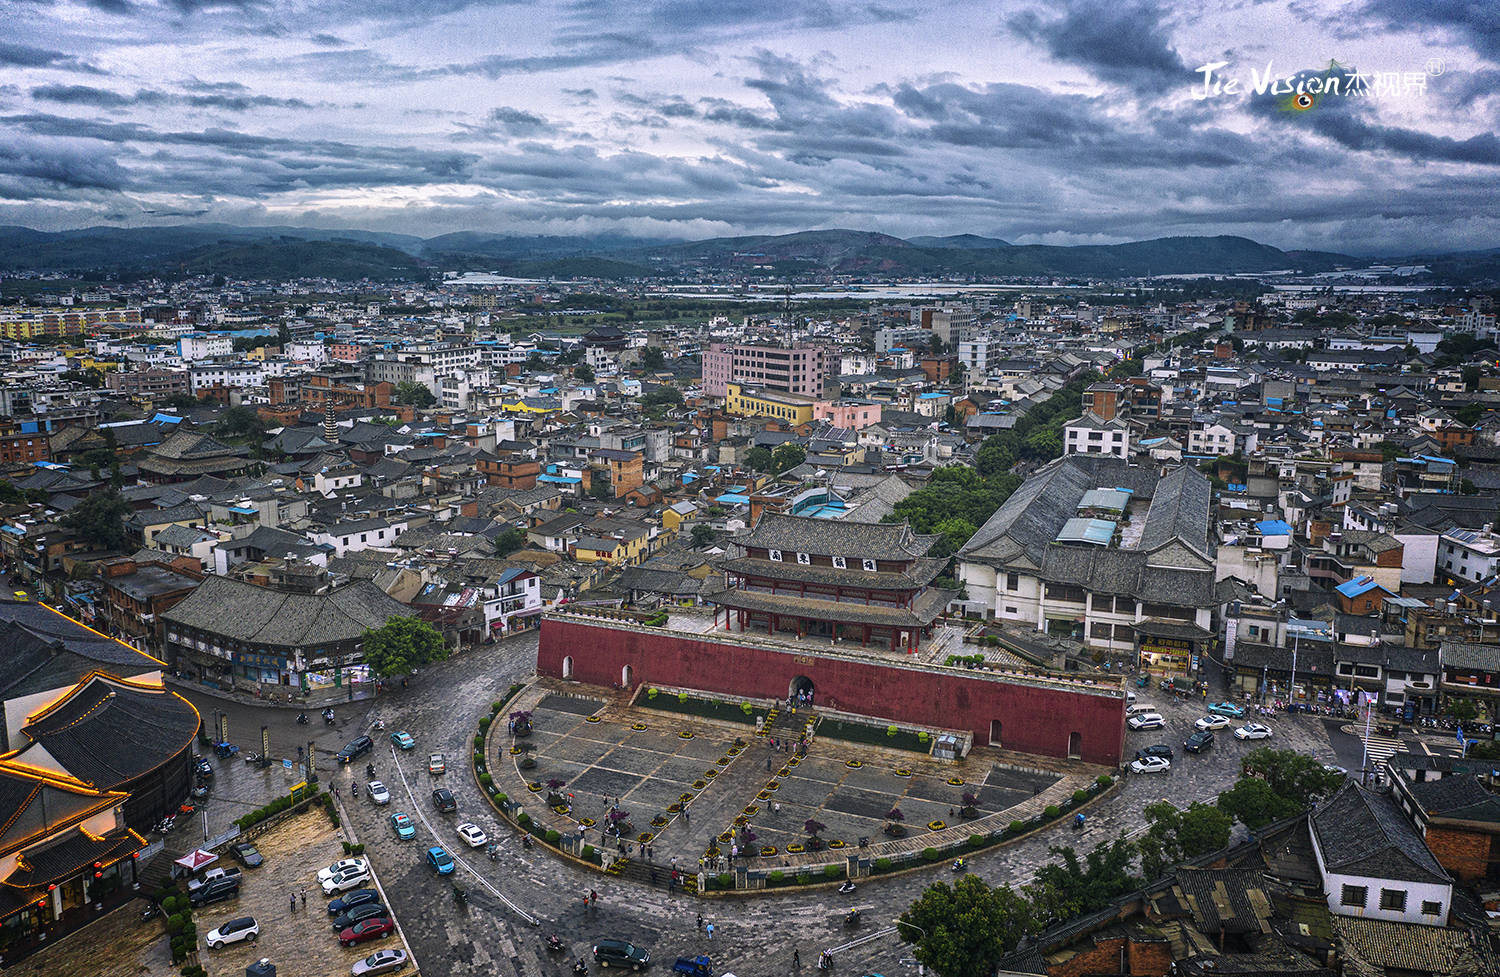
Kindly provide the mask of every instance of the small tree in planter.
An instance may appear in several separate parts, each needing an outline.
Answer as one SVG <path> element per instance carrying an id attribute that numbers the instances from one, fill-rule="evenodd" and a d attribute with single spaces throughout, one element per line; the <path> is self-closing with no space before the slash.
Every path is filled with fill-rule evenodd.
<path id="1" fill-rule="evenodd" d="M 633 832 L 633 828 L 628 820 L 629 812 L 622 810 L 616 809 L 609 812 L 607 817 L 608 823 L 606 833 L 615 837 L 622 837 Z"/>
<path id="2" fill-rule="evenodd" d="M 804 824 L 803 828 L 808 837 L 807 847 L 809 851 L 820 851 L 824 844 L 819 834 L 828 827 L 814 819 L 808 819 Z"/>
<path id="3" fill-rule="evenodd" d="M 513 721 L 513 736 L 523 738 L 530 736 L 532 732 L 532 712 L 524 710 L 518 710 L 510 714 L 509 719 Z"/>
<path id="4" fill-rule="evenodd" d="M 960 811 L 961 816 L 966 819 L 973 819 L 978 817 L 979 813 L 976 807 L 977 800 L 977 796 L 972 793 L 966 792 L 962 794 L 962 807 Z"/>
<path id="5" fill-rule="evenodd" d="M 885 815 L 888 822 L 884 828 L 884 833 L 893 838 L 901 838 L 906 836 L 907 830 L 902 823 L 904 819 L 904 815 L 898 807 L 894 807 Z"/>
<path id="6" fill-rule="evenodd" d="M 758 837 L 757 833 L 747 827 L 740 832 L 739 849 L 739 854 L 743 857 L 750 858 L 757 854 L 758 849 L 754 844 Z"/>
<path id="7" fill-rule="evenodd" d="M 566 785 L 566 781 L 557 778 L 553 778 L 546 781 L 546 786 L 550 791 L 547 802 L 549 807 L 568 806 L 569 803 L 566 797 L 559 793 L 560 789 Z"/>

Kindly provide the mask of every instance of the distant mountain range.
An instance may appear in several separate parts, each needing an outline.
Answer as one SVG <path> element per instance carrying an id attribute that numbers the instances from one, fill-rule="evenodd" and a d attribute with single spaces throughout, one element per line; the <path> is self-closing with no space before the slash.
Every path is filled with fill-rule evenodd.
<path id="1" fill-rule="evenodd" d="M 1305 273 L 1369 267 L 1373 260 L 1330 252 L 1282 250 L 1237 236 L 1172 237 L 1115 245 L 1054 246 L 1020 245 L 970 234 L 903 239 L 875 232 L 832 230 L 674 242 L 607 235 L 584 237 L 498 235 L 481 232 L 458 232 L 425 239 L 409 235 L 341 230 L 208 224 L 145 228 L 98 227 L 47 233 L 22 227 L 0 227 L 0 271 L 87 272 L 173 276 L 212 274 L 251 279 L 310 278 L 400 280 L 422 279 L 441 271 L 484 270 L 517 277 L 600 278 L 672 277 L 687 274 L 807 275 L 834 274 L 876 278 L 943 277 L 1047 277 L 1101 279 L 1190 274 L 1235 274 L 1293 270 Z M 1381 263 L 1427 263 L 1441 280 L 1458 282 L 1495 278 L 1500 270 L 1500 251 L 1385 259 Z"/>

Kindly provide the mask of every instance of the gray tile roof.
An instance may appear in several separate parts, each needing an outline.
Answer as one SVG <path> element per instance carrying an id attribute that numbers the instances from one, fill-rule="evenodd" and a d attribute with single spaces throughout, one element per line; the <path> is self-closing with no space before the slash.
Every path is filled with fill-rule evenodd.
<path id="1" fill-rule="evenodd" d="M 92 631 L 75 621 L 34 602 L 0 600 L 0 647 L 6 650 L 0 661 L 0 701 L 72 685 L 96 668 L 126 678 L 161 669 L 161 663 L 128 646 Z"/>
<path id="2" fill-rule="evenodd" d="M 766 512 L 751 534 L 734 539 L 739 546 L 865 559 L 908 560 L 925 555 L 936 540 L 936 536 L 923 536 L 913 533 L 907 523 L 875 524 L 853 523 L 800 517 Z"/>
<path id="3" fill-rule="evenodd" d="M 292 594 L 216 576 L 208 576 L 194 592 L 161 616 L 163 620 L 242 642 L 286 648 L 313 647 L 359 639 L 366 629 L 381 627 L 389 617 L 408 615 L 411 610 L 366 581 L 358 581 L 323 595 Z"/>
<path id="4" fill-rule="evenodd" d="M 1312 830 L 1322 851 L 1325 868 L 1331 872 L 1381 879 L 1446 884 L 1452 881 L 1411 825 L 1388 798 L 1370 793 L 1350 781 L 1311 815 Z"/>
<path id="5" fill-rule="evenodd" d="M 1139 549 L 1152 550 L 1177 538 L 1202 553 L 1208 553 L 1208 527 L 1211 487 L 1206 477 L 1194 469 L 1182 466 L 1162 477 L 1156 484 L 1139 545 Z"/>

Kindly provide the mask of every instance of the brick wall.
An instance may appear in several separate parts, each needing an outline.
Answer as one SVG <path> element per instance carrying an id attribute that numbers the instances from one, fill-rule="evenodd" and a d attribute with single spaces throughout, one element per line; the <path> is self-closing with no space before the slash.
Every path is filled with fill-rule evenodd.
<path id="1" fill-rule="evenodd" d="M 1058 757 L 1068 756 L 1070 737 L 1077 733 L 1080 758 L 1095 763 L 1117 766 L 1124 750 L 1123 694 L 1071 689 L 1022 679 L 1002 680 L 957 672 L 925 670 L 900 656 L 891 663 L 820 655 L 818 643 L 784 649 L 738 644 L 726 632 L 701 638 L 651 629 L 627 630 L 586 622 L 545 619 L 542 624 L 537 665 L 539 673 L 604 686 L 658 684 L 760 698 L 785 698 L 794 679 L 805 676 L 814 683 L 818 704 L 899 722 L 973 731 L 975 745 L 990 745 L 993 723 L 1000 723 L 1001 745 L 1011 750 Z"/>
<path id="2" fill-rule="evenodd" d="M 1425 836 L 1428 847 L 1441 865 L 1457 878 L 1466 882 L 1482 878 L 1486 873 L 1493 837 L 1480 832 L 1429 824 Z"/>
<path id="3" fill-rule="evenodd" d="M 1128 940 L 1122 936 L 1096 940 L 1092 947 L 1080 951 L 1062 962 L 1048 966 L 1048 977 L 1085 977 L 1089 975 L 1119 975 L 1131 977 L 1162 977 L 1170 972 L 1172 961 L 1170 945 L 1166 940 L 1144 941 Z"/>

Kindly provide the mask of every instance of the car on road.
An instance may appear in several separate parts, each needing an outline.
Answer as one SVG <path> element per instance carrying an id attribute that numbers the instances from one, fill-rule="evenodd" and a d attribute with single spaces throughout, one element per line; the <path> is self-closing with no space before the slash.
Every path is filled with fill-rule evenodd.
<path id="1" fill-rule="evenodd" d="M 339 764 L 348 764 L 359 757 L 373 750 L 373 742 L 369 736 L 361 735 L 353 740 L 335 755 Z"/>
<path id="2" fill-rule="evenodd" d="M 1227 701 L 1222 701 L 1210 704 L 1207 708 L 1207 711 L 1212 714 L 1226 716 L 1232 718 L 1242 718 L 1245 714 L 1245 710 L 1243 707 Z"/>
<path id="3" fill-rule="evenodd" d="M 454 813 L 457 809 L 456 800 L 451 790 L 444 788 L 436 788 L 432 793 L 433 804 L 440 813 Z"/>
<path id="4" fill-rule="evenodd" d="M 380 901 L 380 893 L 374 889 L 357 889 L 332 900 L 328 905 L 328 915 L 336 916 L 360 905 L 374 903 Z"/>
<path id="5" fill-rule="evenodd" d="M 255 868 L 263 865 L 263 857 L 256 847 L 248 841 L 232 845 L 230 851 L 235 860 L 247 868 Z"/>
<path id="6" fill-rule="evenodd" d="M 1200 718 L 1194 722 L 1195 728 L 1198 730 L 1214 731 L 1227 728 L 1231 725 L 1230 720 L 1226 716 L 1212 714 Z"/>
<path id="7" fill-rule="evenodd" d="M 1234 738 L 1241 740 L 1257 740 L 1271 738 L 1272 730 L 1263 724 L 1255 723 L 1249 723 L 1234 730 Z"/>
<path id="8" fill-rule="evenodd" d="M 444 755 L 441 753 L 432 753 L 429 758 L 428 765 L 429 773 L 434 776 L 440 775 L 444 773 L 446 768 Z"/>
<path id="9" fill-rule="evenodd" d="M 341 932 L 339 936 L 341 946 L 352 946 L 362 942 L 380 938 L 394 930 L 394 922 L 388 917 L 375 917 L 357 923 Z"/>
<path id="10" fill-rule="evenodd" d="M 1128 727 L 1133 730 L 1159 729 L 1165 727 L 1165 720 L 1159 713 L 1147 712 L 1131 716 L 1126 722 Z"/>
<path id="11" fill-rule="evenodd" d="M 1166 744 L 1156 744 L 1137 750 L 1135 754 L 1135 759 L 1140 759 L 1144 757 L 1160 757 L 1169 760 L 1174 759 L 1174 753 L 1171 747 Z"/>
<path id="12" fill-rule="evenodd" d="M 367 919 L 388 915 L 387 909 L 378 901 L 358 905 L 348 909 L 335 917 L 332 923 L 332 928 L 337 932 L 351 927 L 357 923 Z"/>
<path id="13" fill-rule="evenodd" d="M 1134 760 L 1129 764 L 1131 772 L 1138 774 L 1153 773 L 1163 773 L 1169 771 L 1171 767 L 1171 761 L 1165 758 L 1157 756 L 1148 756 Z"/>
<path id="14" fill-rule="evenodd" d="M 1189 736 L 1184 745 L 1185 751 L 1193 753 L 1200 753 L 1213 746 L 1215 739 L 1214 733 L 1207 730 L 1198 730 Z"/>
<path id="15" fill-rule="evenodd" d="M 347 869 L 322 882 L 322 887 L 325 897 L 353 889 L 372 880 L 369 868 L 365 865 Z"/>
<path id="16" fill-rule="evenodd" d="M 393 744 L 403 750 L 411 750 L 416 746 L 414 738 L 407 731 L 401 730 L 391 733 L 390 738 Z"/>
<path id="17" fill-rule="evenodd" d="M 398 972 L 406 967 L 408 960 L 406 952 L 398 947 L 381 950 L 355 963 L 351 970 L 352 977 L 361 977 Z"/>
<path id="18" fill-rule="evenodd" d="M 260 930 L 258 923 L 253 917 L 242 917 L 229 920 L 207 934 L 206 943 L 210 949 L 219 949 L 226 945 L 243 941 L 254 943 L 258 937 Z"/>
<path id="19" fill-rule="evenodd" d="M 205 777 L 212 777 L 214 772 L 212 766 L 206 758 L 200 756 L 195 761 L 195 770 L 198 775 Z"/>
<path id="20" fill-rule="evenodd" d="M 345 858 L 337 861 L 318 872 L 317 880 L 320 884 L 330 878 L 350 868 L 356 867 L 368 869 L 368 861 L 363 858 Z"/>
<path id="21" fill-rule="evenodd" d="M 379 781 L 372 781 L 367 785 L 367 789 L 370 800 L 376 805 L 381 806 L 389 804 L 391 800 L 391 796 L 389 791 L 383 783 Z"/>
<path id="22" fill-rule="evenodd" d="M 457 826 L 457 832 L 460 838 L 471 848 L 477 848 L 487 844 L 488 838 L 484 831 L 474 824 L 466 822 Z"/>
<path id="23" fill-rule="evenodd" d="M 651 958 L 648 951 L 627 941 L 615 939 L 602 939 L 593 945 L 592 950 L 596 962 L 603 968 L 613 966 L 638 970 L 650 963 Z"/>
<path id="24" fill-rule="evenodd" d="M 432 846 L 426 852 L 425 857 L 427 862 L 438 875 L 448 875 L 454 872 L 455 864 L 452 858 L 446 850 L 440 846 Z"/>
<path id="25" fill-rule="evenodd" d="M 388 820 L 399 840 L 409 840 L 415 836 L 414 822 L 410 816 L 402 812 L 391 814 Z"/>

